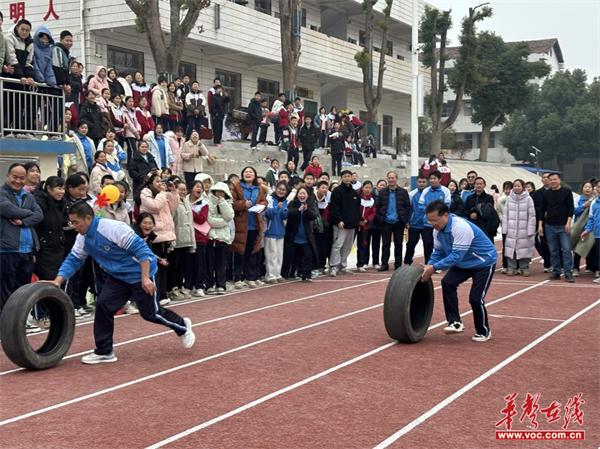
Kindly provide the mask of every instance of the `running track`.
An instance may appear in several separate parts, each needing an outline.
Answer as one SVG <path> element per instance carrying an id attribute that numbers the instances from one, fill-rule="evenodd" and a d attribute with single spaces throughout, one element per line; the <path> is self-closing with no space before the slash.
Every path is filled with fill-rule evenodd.
<path id="1" fill-rule="evenodd" d="M 174 334 L 132 315 L 116 319 L 117 364 L 82 366 L 78 357 L 93 348 L 92 325 L 79 323 L 70 355 L 56 368 L 40 372 L 20 371 L 0 352 L 0 448 L 188 448 L 396 448 L 425 449 L 449 447 L 465 449 L 529 447 L 538 448 L 597 448 L 600 440 L 599 371 L 600 333 L 600 291 L 589 277 L 580 277 L 575 285 L 545 281 L 539 264 L 534 263 L 531 278 L 496 276 L 486 299 L 494 339 L 482 345 L 469 341 L 474 329 L 466 294 L 470 285 L 463 286 L 459 293 L 467 332 L 449 337 L 440 332 L 444 322 L 438 276 L 434 276 L 436 300 L 431 329 L 423 341 L 415 345 L 394 344 L 385 333 L 382 317 L 382 300 L 390 273 L 366 273 L 319 279 L 311 284 L 294 282 L 178 304 L 173 309 L 193 320 L 198 341 L 192 350 L 183 350 Z M 571 422 L 569 430 L 586 430 L 586 441 L 560 441 L 517 442 L 495 440 L 495 423 L 503 417 L 504 396 L 518 391 L 518 408 L 527 392 L 541 394 L 541 408 L 555 399 L 564 405 L 571 396 L 581 392 L 585 398 L 583 426 Z M 549 425 L 538 415 L 541 429 L 560 430 L 560 422 Z M 529 430 L 518 421 L 520 408 L 513 427 L 517 430 Z M 30 337 L 34 343 L 45 337 L 39 335 Z"/>

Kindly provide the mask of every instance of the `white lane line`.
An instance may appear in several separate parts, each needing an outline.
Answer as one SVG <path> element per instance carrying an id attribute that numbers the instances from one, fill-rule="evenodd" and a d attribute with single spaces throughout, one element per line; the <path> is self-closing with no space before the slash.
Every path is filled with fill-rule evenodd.
<path id="1" fill-rule="evenodd" d="M 488 315 L 495 318 L 504 319 L 502 318 L 517 319 L 537 320 L 544 321 L 559 322 L 563 322 L 566 320 L 559 319 L 545 318 L 539 317 L 519 316 L 505 315 L 493 314 Z"/>
<path id="2" fill-rule="evenodd" d="M 444 408 L 491 376 L 529 351 L 580 317 L 600 304 L 600 298 L 593 303 L 584 308 L 519 350 L 464 386 L 460 389 L 402 428 L 374 447 L 374 449 L 382 449 L 386 448 L 404 435 L 430 418 Z"/>
<path id="3" fill-rule="evenodd" d="M 92 398 L 96 397 L 134 385 L 149 380 L 159 377 L 193 366 L 271 341 L 309 329 L 383 306 L 383 304 L 376 304 L 376 305 L 365 308 L 294 329 L 268 337 L 219 353 L 148 375 L 120 384 L 62 402 L 17 416 L 0 421 L 0 427 L 15 422 L 19 421 Z M 549 281 L 543 281 L 534 286 L 530 286 L 493 301 L 487 304 L 488 306 L 505 300 L 535 288 L 540 285 L 544 284 Z M 443 321 L 428 328 L 433 329 L 441 326 L 447 322 Z M 460 315 L 465 316 L 472 313 L 472 311 L 467 311 Z M 441 288 L 439 285 L 436 289 Z"/>
<path id="4" fill-rule="evenodd" d="M 319 293 L 299 298 L 244 311 L 233 314 L 220 317 L 193 324 L 192 328 L 243 316 L 274 308 L 318 297 L 340 292 L 351 289 L 365 286 L 386 281 L 388 278 L 371 281 L 367 281 L 362 284 L 349 286 Z M 145 340 L 156 337 L 173 333 L 172 329 L 128 340 L 114 344 L 113 346 L 117 347 Z M 92 349 L 64 356 L 62 360 L 78 357 L 92 352 Z M 25 370 L 23 367 L 0 372 L 1 376 Z"/>
<path id="5" fill-rule="evenodd" d="M 210 420 L 190 428 L 145 448 L 146 449 L 157 449 L 222 421 L 279 396 L 297 388 L 348 366 L 398 344 L 394 341 L 381 346 L 314 375 L 257 399 Z M 505 300 L 532 289 L 547 282 L 542 280 L 538 285 L 529 287 L 500 298 L 487 304 L 489 306 Z M 445 320 L 429 327 L 428 331 L 432 330 L 446 324 Z M 461 317 L 471 314 L 473 311 L 468 311 L 461 314 Z"/>

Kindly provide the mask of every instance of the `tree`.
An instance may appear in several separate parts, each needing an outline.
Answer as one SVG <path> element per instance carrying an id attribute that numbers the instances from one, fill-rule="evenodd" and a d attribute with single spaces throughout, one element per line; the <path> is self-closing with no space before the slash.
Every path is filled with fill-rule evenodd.
<path id="1" fill-rule="evenodd" d="M 599 157 L 600 151 L 600 80 L 596 79 L 588 86 L 585 71 L 577 69 L 573 71 L 558 72 L 552 77 L 546 80 L 539 91 L 535 91 L 531 94 L 531 101 L 525 108 L 511 115 L 503 132 L 503 143 L 507 146 L 509 153 L 519 160 L 533 162 L 537 159 L 532 154 L 531 144 L 542 150 L 538 157 L 541 162 L 555 162 L 559 170 L 564 171 L 564 164 L 580 157 Z"/>
<path id="2" fill-rule="evenodd" d="M 146 33 L 155 64 L 157 73 L 164 74 L 177 74 L 187 37 L 195 25 L 201 10 L 207 8 L 210 4 L 210 0 L 169 0 L 170 14 L 169 18 L 170 28 L 168 38 L 161 26 L 159 0 L 124 0 L 137 17 L 136 21 L 141 31 Z"/>
<path id="3" fill-rule="evenodd" d="M 547 75 L 551 69 L 544 61 L 530 62 L 526 61 L 530 53 L 528 46 L 524 42 L 513 44 L 505 44 L 501 37 L 489 32 L 481 32 L 478 38 L 478 46 L 479 72 L 483 78 L 481 83 L 471 94 L 473 110 L 471 121 L 482 125 L 479 161 L 487 161 L 490 132 L 492 128 L 505 122 L 507 116 L 516 110 L 525 106 L 530 98 L 529 81 L 534 78 L 539 78 Z"/>
<path id="4" fill-rule="evenodd" d="M 386 5 L 383 11 L 384 16 L 383 21 L 377 25 L 382 31 L 381 45 L 379 52 L 379 58 L 377 84 L 376 89 L 373 80 L 374 33 L 375 29 L 375 22 L 374 7 L 378 0 L 363 0 L 362 7 L 365 13 L 365 42 L 363 50 L 355 54 L 355 59 L 359 68 L 361 68 L 363 79 L 363 94 L 366 110 L 367 108 L 367 120 L 371 122 L 377 122 L 377 118 L 378 108 L 381 102 L 383 93 L 383 78 L 385 70 L 385 54 L 387 46 L 387 34 L 393 0 L 384 0 Z"/>
<path id="5" fill-rule="evenodd" d="M 481 77 L 478 72 L 477 48 L 478 44 L 475 28 L 476 23 L 492 15 L 492 9 L 482 4 L 469 9 L 469 15 L 463 19 L 460 39 L 459 55 L 453 68 L 449 70 L 448 79 L 446 84 L 447 38 L 448 32 L 452 25 L 450 11 L 440 11 L 426 6 L 420 25 L 420 40 L 422 44 L 423 57 L 422 61 L 425 67 L 430 68 L 431 86 L 429 114 L 431 119 L 432 135 L 430 150 L 432 154 L 437 154 L 441 147 L 443 132 L 454 123 L 462 106 L 463 95 L 471 93 L 478 85 Z M 442 111 L 444 100 L 444 94 L 449 86 L 455 92 L 455 98 L 452 110 L 447 118 L 442 122 Z"/>
<path id="6" fill-rule="evenodd" d="M 283 90 L 289 98 L 294 97 L 297 84 L 297 77 L 298 65 L 301 52 L 301 22 L 302 0 L 279 0 L 281 46 L 282 58 Z"/>
<path id="7" fill-rule="evenodd" d="M 425 116 L 426 117 L 419 117 L 419 157 L 426 157 L 430 155 L 430 148 L 432 137 L 431 121 L 429 117 Z M 450 128 L 445 129 L 442 136 L 441 150 L 457 150 L 458 148 L 455 131 L 451 126 Z"/>

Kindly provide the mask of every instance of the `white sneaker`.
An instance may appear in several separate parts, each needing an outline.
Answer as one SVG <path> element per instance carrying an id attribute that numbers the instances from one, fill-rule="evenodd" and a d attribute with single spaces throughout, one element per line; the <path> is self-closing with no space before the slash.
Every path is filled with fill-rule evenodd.
<path id="1" fill-rule="evenodd" d="M 259 286 L 257 282 L 258 281 L 246 281 L 247 286 L 250 288 L 255 288 Z"/>
<path id="2" fill-rule="evenodd" d="M 134 314 L 139 313 L 139 311 L 136 306 L 132 303 L 131 302 L 127 302 L 124 308 L 124 313 L 127 314 Z"/>
<path id="3" fill-rule="evenodd" d="M 357 272 L 365 272 L 367 271 L 362 265 L 361 267 L 357 267 Z"/>
<path id="4" fill-rule="evenodd" d="M 219 295 L 224 295 L 226 292 L 227 291 L 223 288 L 217 288 L 216 290 L 216 294 Z"/>
<path id="5" fill-rule="evenodd" d="M 600 277 L 596 278 L 592 281 L 595 282 L 593 283 L 600 284 Z"/>
<path id="6" fill-rule="evenodd" d="M 472 341 L 477 342 L 485 342 L 491 339 L 492 335 L 490 331 L 487 336 L 482 335 L 480 334 L 476 334 L 472 337 Z"/>
<path id="7" fill-rule="evenodd" d="M 462 322 L 454 322 L 452 323 L 442 329 L 445 334 L 450 334 L 459 333 L 464 331 L 464 326 Z"/>
<path id="8" fill-rule="evenodd" d="M 184 294 L 177 288 L 175 288 L 170 292 L 168 294 L 168 298 L 172 301 L 180 301 L 186 299 Z"/>
<path id="9" fill-rule="evenodd" d="M 234 283 L 234 288 L 237 289 L 242 289 L 248 286 L 247 285 L 244 281 L 238 281 Z"/>
<path id="10" fill-rule="evenodd" d="M 26 322 L 26 333 L 29 334 L 34 333 L 41 332 L 42 329 L 37 325 L 31 316 L 32 315 L 29 315 Z"/>
<path id="11" fill-rule="evenodd" d="M 208 295 L 215 295 L 216 293 L 216 288 L 214 287 L 212 287 L 208 289 L 204 292 Z"/>
<path id="12" fill-rule="evenodd" d="M 265 284 L 266 283 L 259 279 L 256 281 L 254 282 L 256 282 L 258 286 L 264 286 Z"/>
<path id="13" fill-rule="evenodd" d="M 187 330 L 185 334 L 181 335 L 180 337 L 182 344 L 183 347 L 187 349 L 191 348 L 193 346 L 195 342 L 195 335 L 192 329 L 192 323 L 190 318 L 183 318 Z"/>
<path id="14" fill-rule="evenodd" d="M 79 317 L 83 318 L 87 318 L 91 315 L 82 307 L 78 309 L 77 310 L 78 314 L 79 312 Z"/>
<path id="15" fill-rule="evenodd" d="M 92 364 L 107 363 L 116 362 L 117 358 L 113 351 L 109 354 L 103 355 L 95 354 L 97 353 L 93 352 L 85 355 L 80 359 L 83 364 Z"/>
<path id="16" fill-rule="evenodd" d="M 354 274 L 351 270 L 346 267 L 342 267 L 344 268 L 341 268 L 340 272 L 344 274 Z"/>
<path id="17" fill-rule="evenodd" d="M 160 300 L 159 303 L 160 306 L 164 306 L 170 304 L 171 300 L 168 298 L 164 298 Z"/>
<path id="18" fill-rule="evenodd" d="M 192 291 L 189 290 L 185 288 L 180 288 L 179 291 L 180 293 L 183 297 L 183 299 L 190 299 L 192 295 Z"/>
<path id="19" fill-rule="evenodd" d="M 196 289 L 192 291 L 192 296 L 195 297 L 204 297 L 206 296 L 205 292 L 201 289 Z"/>
<path id="20" fill-rule="evenodd" d="M 377 270 L 382 266 L 378 264 L 374 265 L 373 264 L 373 268 L 376 270 Z"/>
<path id="21" fill-rule="evenodd" d="M 329 272 L 329 276 L 332 277 L 336 277 L 337 275 L 337 269 L 335 268 L 331 268 Z"/>

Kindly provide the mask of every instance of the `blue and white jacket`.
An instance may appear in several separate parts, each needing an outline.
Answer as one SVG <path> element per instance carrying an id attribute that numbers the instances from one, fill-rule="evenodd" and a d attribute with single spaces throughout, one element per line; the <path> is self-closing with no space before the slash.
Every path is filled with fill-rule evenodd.
<path id="1" fill-rule="evenodd" d="M 446 227 L 441 231 L 434 230 L 434 250 L 428 263 L 438 270 L 444 270 L 455 266 L 464 269 L 477 269 L 489 267 L 496 264 L 497 256 L 496 248 L 486 234 L 474 224 L 451 213 Z"/>
<path id="2" fill-rule="evenodd" d="M 589 233 L 592 233 L 595 239 L 600 239 L 600 196 L 594 200 L 590 206 L 588 220 L 584 230 Z"/>
<path id="3" fill-rule="evenodd" d="M 424 212 L 427 206 L 431 203 L 435 201 L 443 201 L 449 208 L 451 204 L 451 194 L 450 190 L 446 187 L 441 185 L 433 189 L 431 186 L 424 189 L 420 197 L 419 202 L 419 206 L 423 211 L 423 222 L 421 227 L 431 227 Z"/>
<path id="4" fill-rule="evenodd" d="M 85 235 L 78 234 L 74 245 L 70 253 L 60 267 L 58 275 L 66 279 L 71 278 L 83 265 L 88 255 L 92 257 L 108 274 L 128 284 L 136 284 L 141 282 L 141 273 L 140 262 L 148 260 L 150 264 L 149 276 L 153 277 L 157 270 L 157 262 L 156 257 L 144 240 L 137 235 L 127 224 L 114 220 L 95 217 Z"/>
<path id="5" fill-rule="evenodd" d="M 423 229 L 423 223 L 426 219 L 424 216 L 424 208 L 420 203 L 420 198 L 422 198 L 423 193 L 425 189 L 421 190 L 417 188 L 409 192 L 409 195 L 411 203 L 411 214 L 409 220 L 409 227 L 416 229 Z"/>
<path id="6" fill-rule="evenodd" d="M 265 238 L 282 239 L 285 237 L 285 220 L 287 219 L 288 209 L 288 204 L 287 199 L 280 200 L 270 194 L 267 198 L 267 208 L 265 213 L 267 220 L 267 228 L 265 234 Z M 283 203 L 282 208 L 278 207 L 279 202 Z"/>

